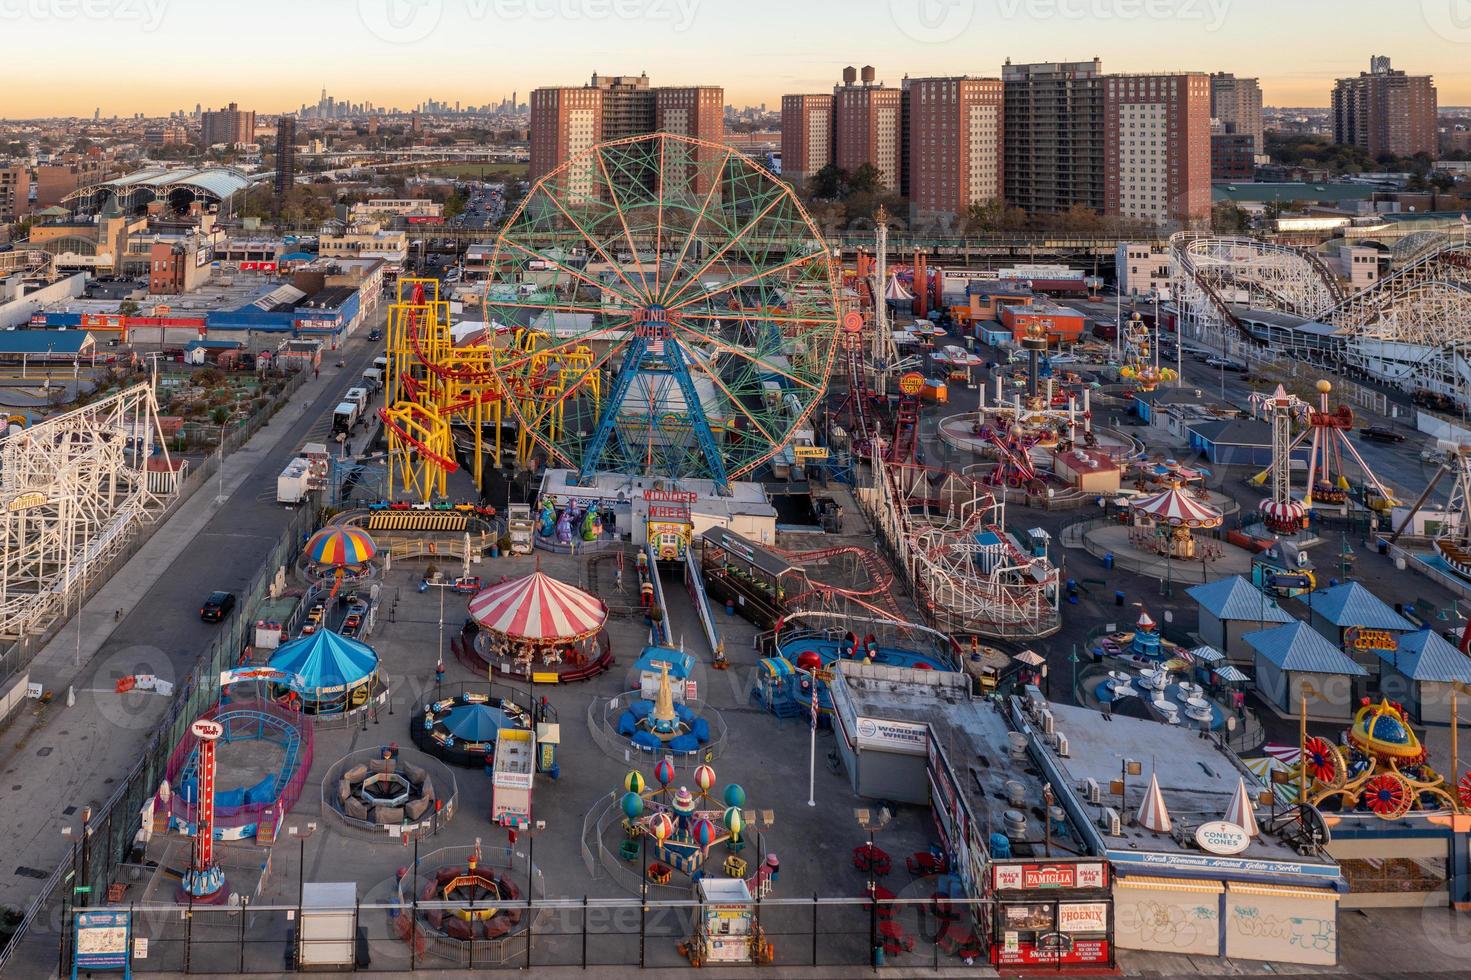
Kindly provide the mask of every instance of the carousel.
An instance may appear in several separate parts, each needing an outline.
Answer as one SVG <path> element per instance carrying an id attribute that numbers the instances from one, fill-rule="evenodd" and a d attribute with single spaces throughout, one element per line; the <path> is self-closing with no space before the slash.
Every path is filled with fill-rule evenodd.
<path id="1" fill-rule="evenodd" d="M 1219 528 L 1224 520 L 1222 512 L 1197 496 L 1185 490 L 1183 481 L 1174 479 L 1163 491 L 1131 502 L 1130 506 L 1134 519 L 1131 540 L 1136 547 L 1167 558 L 1183 560 L 1206 560 L 1219 554 L 1219 545 L 1213 541 L 1197 541 L 1193 532 Z"/>
<path id="2" fill-rule="evenodd" d="M 272 699 L 307 714 L 320 717 L 349 714 L 373 703 L 381 703 L 387 695 L 387 680 L 379 671 L 379 657 L 371 646 L 328 630 L 323 630 L 281 645 L 272 654 L 262 677 L 287 678 L 284 682 L 272 683 Z"/>
<path id="3" fill-rule="evenodd" d="M 491 669 L 506 675 L 526 677 L 552 673 L 561 682 L 584 679 L 606 670 L 613 660 L 604 627 L 608 617 L 607 605 L 594 596 L 537 570 L 529 575 L 490 586 L 471 598 L 467 608 L 474 625 L 467 624 L 467 635 L 460 638 L 460 649 L 479 660 L 481 669 Z"/>

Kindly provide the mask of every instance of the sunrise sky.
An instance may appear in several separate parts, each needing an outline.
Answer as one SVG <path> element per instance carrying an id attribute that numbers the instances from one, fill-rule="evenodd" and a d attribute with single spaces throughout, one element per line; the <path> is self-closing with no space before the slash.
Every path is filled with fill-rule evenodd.
<path id="1" fill-rule="evenodd" d="M 406 108 L 427 98 L 481 105 L 546 84 L 580 84 L 591 72 L 650 74 L 656 84 L 720 84 L 731 104 L 778 103 L 782 93 L 828 89 L 846 64 L 874 64 L 881 79 L 896 85 L 903 75 L 999 75 L 1002 62 L 1103 59 L 1107 71 L 1224 70 L 1261 78 L 1267 105 L 1326 106 L 1333 78 L 1366 70 L 1371 54 L 1389 54 L 1398 69 L 1435 75 L 1441 105 L 1471 105 L 1471 3 L 1463 0 L 254 0 L 246 5 L 207 0 L 0 0 L 0 117 L 168 112 L 235 101 L 264 114 L 315 102 L 323 85 L 338 98 Z"/>

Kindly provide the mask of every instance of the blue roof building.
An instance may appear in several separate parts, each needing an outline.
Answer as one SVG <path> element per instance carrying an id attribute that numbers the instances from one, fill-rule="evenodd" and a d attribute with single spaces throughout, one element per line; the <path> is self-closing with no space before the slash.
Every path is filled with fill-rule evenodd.
<path id="1" fill-rule="evenodd" d="M 1453 684 L 1471 684 L 1471 658 L 1432 629 L 1427 628 L 1399 637 L 1396 650 L 1380 650 L 1378 655 L 1382 662 L 1380 689 L 1384 695 L 1403 704 L 1415 721 L 1421 724 L 1449 724 Z"/>
<path id="2" fill-rule="evenodd" d="M 1348 722 L 1360 692 L 1367 689 L 1368 672 L 1336 646 L 1303 622 L 1295 621 L 1275 628 L 1246 633 L 1241 639 L 1254 651 L 1256 685 L 1265 699 L 1282 714 L 1293 717 L 1305 706 L 1309 718 Z"/>
<path id="3" fill-rule="evenodd" d="M 1251 663 L 1254 652 L 1241 641 L 1246 633 L 1265 629 L 1272 625 L 1294 622 L 1293 618 L 1271 598 L 1244 577 L 1237 575 L 1187 589 L 1187 593 L 1199 606 L 1199 631 L 1202 641 L 1225 654 L 1228 660 L 1240 664 Z"/>
<path id="4" fill-rule="evenodd" d="M 79 357 L 89 357 L 95 350 L 95 340 L 89 332 L 84 330 L 52 329 L 31 329 L 27 330 L 0 331 L 0 359 L 18 362 L 25 358 L 38 359 L 65 359 L 69 361 Z"/>
<path id="5" fill-rule="evenodd" d="M 1378 641 L 1360 643 L 1355 636 L 1366 631 L 1386 631 L 1393 634 L 1413 632 L 1418 627 L 1358 582 L 1346 582 L 1318 590 L 1297 598 L 1307 604 L 1311 612 L 1310 621 L 1315 629 L 1332 643 L 1345 650 L 1363 667 L 1375 674 L 1379 673 L 1380 663 L 1376 653 Z"/>

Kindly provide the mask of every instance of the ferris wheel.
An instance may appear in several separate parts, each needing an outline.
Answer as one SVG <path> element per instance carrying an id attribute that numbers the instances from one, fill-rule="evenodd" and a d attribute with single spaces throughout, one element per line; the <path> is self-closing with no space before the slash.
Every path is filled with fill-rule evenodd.
<path id="1" fill-rule="evenodd" d="M 493 367 L 522 437 L 552 465 L 574 469 L 584 481 L 599 471 L 711 480 L 723 491 L 730 481 L 754 474 L 800 436 L 823 397 L 835 352 L 841 314 L 838 270 L 819 232 L 790 188 L 759 164 L 727 147 L 665 132 L 602 143 L 574 156 L 536 182 L 497 240 L 484 302 L 487 326 L 513 338 Z"/>

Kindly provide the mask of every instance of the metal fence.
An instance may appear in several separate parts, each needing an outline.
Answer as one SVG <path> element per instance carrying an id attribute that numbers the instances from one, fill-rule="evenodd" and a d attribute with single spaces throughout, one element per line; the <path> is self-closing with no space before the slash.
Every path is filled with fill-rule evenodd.
<path id="1" fill-rule="evenodd" d="M 309 909 L 306 914 L 350 916 L 355 939 L 347 968 L 380 972 L 447 971 L 611 966 L 665 969 L 691 966 L 685 951 L 706 911 L 701 901 L 563 897 L 496 902 L 495 914 L 479 920 L 482 925 L 503 917 L 516 925 L 496 939 L 453 939 L 431 924 L 434 919 L 463 921 L 464 902 L 420 901 L 360 902 L 341 909 Z M 742 961 L 775 968 L 844 967 L 855 970 L 880 965 L 915 973 L 965 965 L 985 955 L 978 941 L 990 904 L 981 900 L 904 897 L 888 899 L 812 897 L 753 900 L 748 907 L 758 940 L 741 945 Z M 298 969 L 297 925 L 303 921 L 299 906 L 242 902 L 240 906 L 112 906 L 109 911 L 129 910 L 132 923 L 131 969 L 134 973 L 277 974 Z M 59 962 L 70 968 L 71 929 L 63 927 Z M 59 925 L 69 926 L 74 912 L 68 912 Z"/>
<path id="2" fill-rule="evenodd" d="M 37 945 L 53 956 L 73 900 L 96 905 L 123 865 L 139 862 L 134 843 L 141 826 L 141 811 L 165 774 L 168 761 L 194 721 L 219 700 L 221 671 L 234 666 L 250 639 L 255 613 L 268 593 L 277 569 L 293 560 L 314 523 L 314 512 L 304 508 L 291 513 L 285 530 L 249 586 L 241 593 L 241 601 L 187 677 L 180 680 L 164 717 L 146 743 L 137 762 L 74 840 L 72 855 L 57 866 L 8 945 L 0 953 L 0 973 L 17 958 L 28 962 L 38 954 Z"/>

